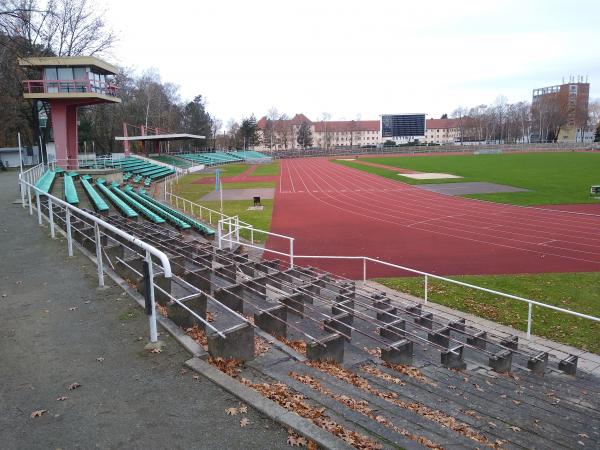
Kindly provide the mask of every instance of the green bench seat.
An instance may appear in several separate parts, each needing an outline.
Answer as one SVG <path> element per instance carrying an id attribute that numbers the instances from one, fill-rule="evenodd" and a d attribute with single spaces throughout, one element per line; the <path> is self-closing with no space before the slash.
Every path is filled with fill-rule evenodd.
<path id="1" fill-rule="evenodd" d="M 185 222 L 189 225 L 194 229 L 208 236 L 212 236 L 216 233 L 213 229 L 190 217 L 180 212 L 175 209 L 161 203 L 157 200 L 144 193 L 139 193 L 138 195 L 161 208 L 170 214 Z"/>
<path id="2" fill-rule="evenodd" d="M 72 205 L 78 205 L 79 201 L 77 193 L 73 179 L 73 175 L 65 174 L 64 179 L 64 198 L 66 202 Z"/>
<path id="3" fill-rule="evenodd" d="M 47 170 L 40 178 L 37 182 L 35 186 L 41 191 L 47 194 L 51 191 L 52 186 L 56 178 L 56 172 L 51 170 Z"/>
<path id="4" fill-rule="evenodd" d="M 141 195 L 137 193 L 132 189 L 127 192 L 127 193 L 141 203 L 165 219 L 165 220 L 178 228 L 183 230 L 191 228 L 191 225 L 175 216 L 165 209 L 158 206 Z"/>
<path id="5" fill-rule="evenodd" d="M 101 179 L 96 181 L 96 185 L 100 190 L 111 202 L 115 207 L 121 211 L 123 215 L 129 218 L 133 219 L 138 217 L 137 213 L 114 193 L 104 185 L 105 180 Z"/>
<path id="6" fill-rule="evenodd" d="M 111 187 L 112 192 L 117 195 L 130 206 L 136 210 L 141 214 L 154 223 L 159 224 L 166 221 L 161 217 L 137 201 L 125 192 L 120 189 L 117 185 L 113 184 Z"/>
<path id="7" fill-rule="evenodd" d="M 95 190 L 88 180 L 92 177 L 86 175 L 80 178 L 80 182 L 83 188 L 94 207 L 97 212 L 105 212 L 109 210 L 109 206 Z"/>

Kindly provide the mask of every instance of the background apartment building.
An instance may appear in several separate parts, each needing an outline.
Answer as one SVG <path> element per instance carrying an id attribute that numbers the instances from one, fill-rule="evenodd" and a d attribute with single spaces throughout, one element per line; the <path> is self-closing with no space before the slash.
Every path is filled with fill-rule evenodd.
<path id="1" fill-rule="evenodd" d="M 571 142 L 582 141 L 587 128 L 589 101 L 589 83 L 583 81 L 583 77 L 571 78 L 568 83 L 535 89 L 533 91 L 531 109 L 532 131 L 531 138 L 532 142 L 546 141 L 555 139 L 559 142 Z"/>
<path id="2" fill-rule="evenodd" d="M 425 138 L 424 143 L 445 144 L 452 144 L 460 141 L 461 136 L 460 125 L 460 119 L 427 119 L 426 122 Z"/>
<path id="3" fill-rule="evenodd" d="M 304 114 L 297 114 L 290 120 L 271 120 L 264 116 L 257 123 L 261 137 L 260 144 L 255 149 L 262 151 L 289 149 L 296 149 L 300 147 L 297 142 L 298 130 L 303 122 L 308 123 L 313 139 L 313 146 L 322 148 L 337 147 L 366 146 L 376 146 L 381 142 L 380 131 L 380 122 L 375 120 L 327 121 L 312 122 Z"/>

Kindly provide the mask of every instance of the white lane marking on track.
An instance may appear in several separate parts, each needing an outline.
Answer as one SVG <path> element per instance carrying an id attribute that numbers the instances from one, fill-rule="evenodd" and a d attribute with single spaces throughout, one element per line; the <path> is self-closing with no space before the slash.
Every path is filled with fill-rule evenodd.
<path id="1" fill-rule="evenodd" d="M 465 235 L 456 235 L 445 231 L 438 231 L 431 229 L 419 229 L 423 231 L 465 240 L 508 248 L 523 251 L 536 253 L 543 253 L 535 250 L 506 244 L 502 244 L 498 242 L 482 240 L 481 238 L 491 238 L 495 237 L 474 231 L 462 230 L 464 232 L 480 237 L 479 239 L 466 237 Z M 351 209 L 326 202 L 318 197 L 312 196 L 317 200 L 351 214 L 357 215 L 380 221 L 394 224 L 400 226 L 406 226 L 401 223 L 385 219 L 379 218 L 371 214 L 363 214 L 356 211 L 358 209 L 362 209 L 372 213 L 372 210 L 358 206 L 355 202 L 350 203 L 346 202 L 342 199 L 337 199 L 329 196 L 333 200 L 345 205 L 353 206 Z M 546 255 L 575 260 L 593 263 L 599 262 L 576 257 L 558 254 L 543 252 Z M 528 245 L 535 245 L 538 243 L 527 241 L 522 239 L 506 238 L 502 239 Z M 587 252 L 569 248 L 555 247 L 558 250 L 565 250 L 580 253 L 587 253 L 596 254 L 593 252 Z M 307 172 L 309 168 L 304 168 L 304 175 L 315 182 L 311 175 Z M 391 215 L 390 214 L 380 213 L 383 216 L 388 216 L 394 219 L 400 219 Z M 451 227 L 441 227 L 449 230 L 453 230 Z M 319 176 L 313 169 L 312 171 L 318 178 Z M 298 168 L 295 167 L 296 172 L 299 176 Z M 326 184 L 330 184 L 327 181 L 323 180 Z M 300 177 L 304 181 L 304 177 Z M 342 196 L 347 198 L 347 195 Z"/>

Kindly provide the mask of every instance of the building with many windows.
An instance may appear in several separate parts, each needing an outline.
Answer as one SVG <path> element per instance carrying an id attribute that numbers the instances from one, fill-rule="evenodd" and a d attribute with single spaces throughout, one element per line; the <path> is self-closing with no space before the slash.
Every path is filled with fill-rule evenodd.
<path id="1" fill-rule="evenodd" d="M 452 144 L 460 141 L 461 134 L 460 127 L 460 123 L 459 119 L 427 119 L 426 124 L 425 143 L 442 144 Z"/>

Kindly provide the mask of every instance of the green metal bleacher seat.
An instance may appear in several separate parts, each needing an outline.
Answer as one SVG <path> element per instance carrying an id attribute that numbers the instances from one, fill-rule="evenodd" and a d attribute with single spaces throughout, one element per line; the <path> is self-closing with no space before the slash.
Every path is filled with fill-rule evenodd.
<path id="1" fill-rule="evenodd" d="M 96 185 L 100 190 L 111 202 L 116 208 L 120 210 L 123 215 L 129 218 L 133 219 L 138 217 L 138 214 L 129 206 L 115 194 L 109 189 L 105 185 L 105 180 L 103 179 L 96 180 Z"/>
<path id="2" fill-rule="evenodd" d="M 183 230 L 191 228 L 191 225 L 172 214 L 170 212 L 163 208 L 150 201 L 141 195 L 137 193 L 132 189 L 126 193 L 131 196 L 151 210 L 162 217 L 167 221 L 178 228 Z"/>
<path id="3" fill-rule="evenodd" d="M 50 192 L 54 182 L 56 178 L 56 172 L 52 170 L 47 170 L 40 178 L 37 182 L 35 186 L 42 192 L 47 194 Z"/>
<path id="4" fill-rule="evenodd" d="M 90 201 L 94 207 L 97 212 L 105 212 L 109 210 L 109 206 L 95 190 L 89 181 L 92 178 L 88 175 L 83 175 L 85 176 L 80 177 L 80 182 Z"/>
<path id="5" fill-rule="evenodd" d="M 64 174 L 64 198 L 66 202 L 72 205 L 78 205 L 79 201 L 76 189 L 74 183 L 72 174 Z"/>
<path id="6" fill-rule="evenodd" d="M 212 236 L 216 233 L 213 229 L 190 217 L 173 208 L 161 203 L 157 200 L 144 193 L 139 193 L 138 195 L 161 208 L 170 214 L 185 222 L 189 225 L 194 229 L 208 236 Z"/>
<path id="7" fill-rule="evenodd" d="M 166 222 L 163 218 L 146 207 L 118 187 L 119 184 L 113 183 L 111 187 L 111 191 L 117 195 L 130 206 L 148 219 L 154 223 L 160 224 Z"/>

